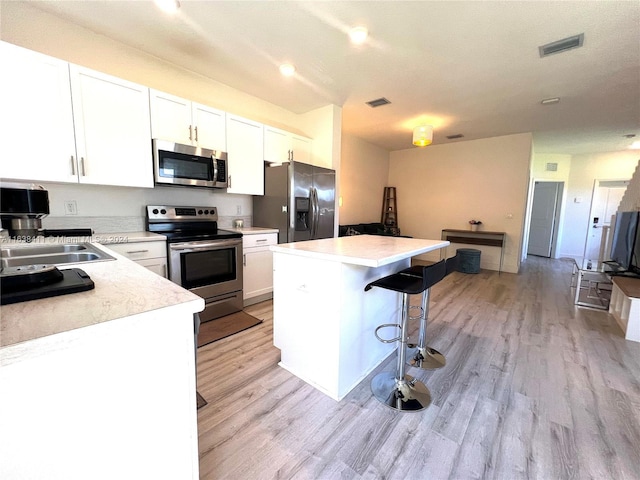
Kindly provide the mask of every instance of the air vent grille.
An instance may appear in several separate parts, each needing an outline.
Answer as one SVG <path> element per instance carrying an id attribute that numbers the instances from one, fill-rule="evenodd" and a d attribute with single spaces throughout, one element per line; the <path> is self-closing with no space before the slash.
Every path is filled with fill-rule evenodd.
<path id="1" fill-rule="evenodd" d="M 556 163 L 546 163 L 546 167 L 545 170 L 548 171 L 556 172 L 558 167 L 558 164 Z"/>
<path id="2" fill-rule="evenodd" d="M 554 54 L 563 52 L 572 49 L 577 48 L 582 46 L 584 41 L 584 33 L 581 34 L 550 43 L 539 47 L 539 51 L 540 57 L 545 57 Z"/>
<path id="3" fill-rule="evenodd" d="M 462 134 L 453 134 L 455 135 L 450 135 L 446 136 L 446 138 L 451 140 L 452 139 L 457 139 L 462 138 L 465 136 Z"/>
<path id="4" fill-rule="evenodd" d="M 382 97 L 377 99 L 366 102 L 370 107 L 374 108 L 389 104 L 392 103 L 387 99 L 383 97 Z"/>

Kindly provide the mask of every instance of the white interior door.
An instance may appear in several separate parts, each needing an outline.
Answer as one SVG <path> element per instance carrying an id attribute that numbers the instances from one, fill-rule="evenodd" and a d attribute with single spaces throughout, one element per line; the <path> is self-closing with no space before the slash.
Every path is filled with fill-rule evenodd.
<path id="1" fill-rule="evenodd" d="M 536 181 L 534 187 L 528 247 L 527 252 L 530 254 L 545 257 L 550 257 L 554 238 L 556 212 L 560 197 L 562 182 L 540 182 Z"/>
<path id="2" fill-rule="evenodd" d="M 616 180 L 612 181 L 596 180 L 592 200 L 584 257 L 594 261 L 598 261 L 602 239 L 603 226 L 610 226 L 611 215 L 615 214 L 629 182 L 625 180 L 620 181 Z"/>

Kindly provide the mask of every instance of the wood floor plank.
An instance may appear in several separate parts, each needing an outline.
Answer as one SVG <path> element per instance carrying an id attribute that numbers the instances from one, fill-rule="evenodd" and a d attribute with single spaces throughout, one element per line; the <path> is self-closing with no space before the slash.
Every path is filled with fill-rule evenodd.
<path id="1" fill-rule="evenodd" d="M 518 275 L 485 271 L 478 274 L 454 273 L 432 288 L 427 336 L 430 345 L 446 355 L 447 366 L 430 372 L 410 368 L 409 373 L 426 382 L 434 401 L 428 409 L 415 413 L 394 412 L 372 397 L 369 382 L 378 371 L 395 369 L 395 356 L 389 359 L 338 403 L 278 366 L 279 352 L 273 345 L 273 308 L 271 300 L 247 307 L 246 312 L 264 320 L 261 325 L 198 349 L 198 389 L 209 403 L 198 411 L 201 478 L 206 480 L 319 479 L 433 479 L 438 480 L 480 478 L 501 480 L 610 479 L 640 480 L 640 343 L 626 341 L 616 321 L 605 311 L 574 307 L 569 286 L 572 265 L 569 261 L 529 257 Z M 417 333 L 417 321 L 410 326 Z"/>

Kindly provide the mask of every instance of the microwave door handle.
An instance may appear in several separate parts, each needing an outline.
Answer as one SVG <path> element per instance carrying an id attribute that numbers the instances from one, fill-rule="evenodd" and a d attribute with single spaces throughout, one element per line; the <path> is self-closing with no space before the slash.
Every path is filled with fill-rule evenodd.
<path id="1" fill-rule="evenodd" d="M 214 183 L 217 182 L 218 176 L 218 170 L 217 161 L 215 155 L 215 151 L 213 155 L 212 155 L 211 159 L 213 166 L 213 181 Z"/>

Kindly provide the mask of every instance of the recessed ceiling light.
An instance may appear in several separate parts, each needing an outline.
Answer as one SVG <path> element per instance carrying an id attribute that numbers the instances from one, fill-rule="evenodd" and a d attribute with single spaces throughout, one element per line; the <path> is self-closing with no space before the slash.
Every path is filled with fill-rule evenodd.
<path id="1" fill-rule="evenodd" d="M 295 66 L 291 64 L 287 63 L 280 65 L 279 69 L 282 75 L 287 76 L 293 76 L 296 70 Z"/>
<path id="2" fill-rule="evenodd" d="M 629 147 L 629 149 L 640 149 L 640 141 L 634 141 Z"/>
<path id="3" fill-rule="evenodd" d="M 162 10 L 168 13 L 175 13 L 180 8 L 180 4 L 178 0 L 154 0 L 156 5 Z"/>
<path id="4" fill-rule="evenodd" d="M 366 40 L 368 36 L 368 31 L 365 27 L 360 26 L 352 28 L 349 32 L 349 35 L 351 42 L 357 45 L 363 44 Z"/>
<path id="5" fill-rule="evenodd" d="M 560 99 L 561 98 L 555 97 L 553 98 L 543 99 L 541 102 L 541 104 L 546 105 L 559 103 Z"/>

